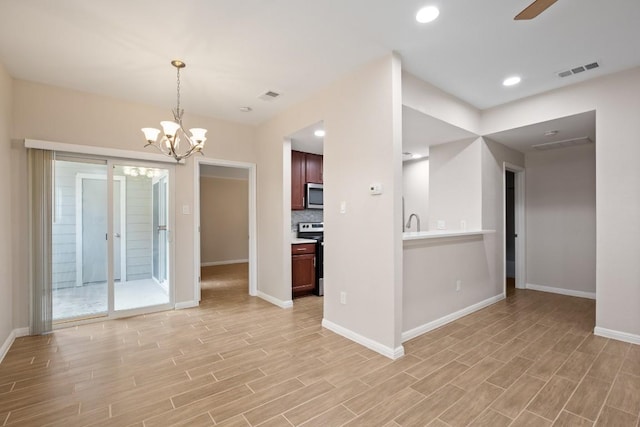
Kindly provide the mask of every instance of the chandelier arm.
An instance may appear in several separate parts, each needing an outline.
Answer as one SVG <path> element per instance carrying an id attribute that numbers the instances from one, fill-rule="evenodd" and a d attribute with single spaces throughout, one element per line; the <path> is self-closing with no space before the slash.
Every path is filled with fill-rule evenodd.
<path id="1" fill-rule="evenodd" d="M 149 147 L 147 146 L 152 146 L 162 153 L 162 154 L 166 155 L 170 154 L 165 150 L 163 149 L 161 143 L 159 143 L 156 141 L 152 142 L 150 142 L 145 145 L 144 148 Z"/>

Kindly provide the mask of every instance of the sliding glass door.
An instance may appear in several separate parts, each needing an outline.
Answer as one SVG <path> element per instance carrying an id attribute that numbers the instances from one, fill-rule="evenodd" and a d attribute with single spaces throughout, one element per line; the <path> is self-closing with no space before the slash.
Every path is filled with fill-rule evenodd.
<path id="1" fill-rule="evenodd" d="M 52 219 L 52 304 L 53 321 L 108 315 L 107 273 L 108 269 L 107 246 L 108 211 L 107 198 L 107 161 L 67 160 L 55 160 L 54 169 Z"/>
<path id="2" fill-rule="evenodd" d="M 58 156 L 54 163 L 52 230 L 52 305 L 54 322 L 74 321 L 94 317 L 133 314 L 150 307 L 168 307 L 171 302 L 169 224 L 169 169 L 150 165 L 127 164 L 105 160 L 67 158 Z"/>
<path id="3" fill-rule="evenodd" d="M 114 310 L 119 311 L 170 303 L 170 291 L 168 281 L 168 228 L 167 181 L 169 174 L 167 169 L 132 165 L 114 165 L 114 180 L 116 175 L 124 175 L 126 184 L 124 193 L 119 193 L 125 208 L 122 214 L 124 222 L 114 213 L 114 229 L 120 229 L 116 236 L 122 243 L 122 248 L 114 244 L 114 260 L 120 253 L 124 262 L 121 266 L 114 264 L 114 277 L 119 276 L 114 286 Z M 117 188 L 114 184 L 114 201 L 117 196 Z"/>

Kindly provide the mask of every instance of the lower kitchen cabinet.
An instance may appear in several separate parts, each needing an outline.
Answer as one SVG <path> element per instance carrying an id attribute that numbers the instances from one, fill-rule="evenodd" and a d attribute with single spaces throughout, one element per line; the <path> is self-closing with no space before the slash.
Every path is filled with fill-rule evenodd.
<path id="1" fill-rule="evenodd" d="M 315 261 L 316 263 L 315 244 L 292 244 L 292 291 L 293 297 L 296 297 L 311 294 L 315 287 L 316 276 Z"/>

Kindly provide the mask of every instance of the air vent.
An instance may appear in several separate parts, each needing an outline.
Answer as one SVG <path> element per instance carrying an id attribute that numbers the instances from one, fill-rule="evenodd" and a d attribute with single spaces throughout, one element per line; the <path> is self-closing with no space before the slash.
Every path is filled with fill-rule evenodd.
<path id="1" fill-rule="evenodd" d="M 258 98 L 265 101 L 271 101 L 279 97 L 281 95 L 280 94 L 274 91 L 267 91 L 267 92 L 259 96 Z"/>
<path id="2" fill-rule="evenodd" d="M 571 69 L 558 72 L 557 75 L 562 78 L 567 77 L 597 68 L 599 68 L 599 63 L 597 62 L 593 62 L 588 64 L 572 68 Z"/>
<path id="3" fill-rule="evenodd" d="M 562 148 L 579 145 L 589 144 L 593 142 L 589 137 L 579 137 L 577 138 L 567 139 L 562 141 L 550 142 L 533 145 L 532 146 L 533 149 L 541 151 Z"/>

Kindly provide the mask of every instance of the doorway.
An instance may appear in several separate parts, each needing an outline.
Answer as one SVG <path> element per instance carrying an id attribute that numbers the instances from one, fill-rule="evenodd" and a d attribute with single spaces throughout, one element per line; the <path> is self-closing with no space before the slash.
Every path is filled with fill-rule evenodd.
<path id="1" fill-rule="evenodd" d="M 249 163 L 200 158 L 195 160 L 194 177 L 194 223 L 195 227 L 194 252 L 194 286 L 195 300 L 189 304 L 196 306 L 202 298 L 202 276 L 204 267 L 218 271 L 226 276 L 232 271 L 235 276 L 248 278 L 239 282 L 248 284 L 243 293 L 253 296 L 258 295 L 257 285 L 256 194 L 256 175 L 255 164 Z M 219 195 L 210 197 L 203 193 L 204 186 Z M 208 179 L 203 187 L 203 179 Z"/>
<path id="2" fill-rule="evenodd" d="M 506 296 L 512 295 L 516 289 L 525 289 L 525 232 L 524 228 L 525 220 L 524 197 L 524 169 L 518 166 L 505 163 L 503 169 L 504 185 L 504 292 Z"/>

